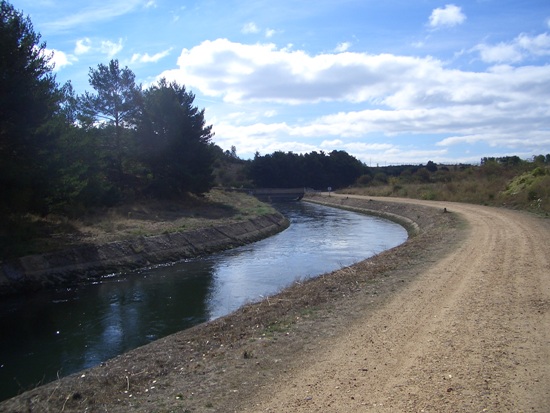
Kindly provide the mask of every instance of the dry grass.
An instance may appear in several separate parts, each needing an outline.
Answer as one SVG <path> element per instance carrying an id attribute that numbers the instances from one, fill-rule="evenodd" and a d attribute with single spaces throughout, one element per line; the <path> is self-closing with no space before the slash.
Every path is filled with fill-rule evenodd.
<path id="1" fill-rule="evenodd" d="M 160 201 L 156 200 L 136 202 L 120 206 L 90 211 L 76 219 L 53 214 L 45 217 L 30 215 L 19 217 L 12 217 L 8 230 L 0 235 L 3 241 L 0 246 L 0 257 L 11 257 L 57 250 L 84 244 L 100 244 L 142 236 L 148 236 L 181 231 L 187 231 L 210 226 L 241 221 L 249 218 L 274 212 L 271 207 L 244 193 L 214 189 L 203 197 L 191 196 L 175 201 Z"/>
<path id="2" fill-rule="evenodd" d="M 387 184 L 377 184 L 350 188 L 338 192 L 353 194 L 373 196 L 403 197 L 416 199 L 461 202 L 495 206 L 503 206 L 545 214 L 550 213 L 550 168 L 532 167 L 525 171 L 521 169 L 512 170 L 497 166 L 471 167 L 465 170 L 455 171 L 438 171 L 430 176 L 429 182 L 411 182 L 410 177 L 390 177 Z"/>

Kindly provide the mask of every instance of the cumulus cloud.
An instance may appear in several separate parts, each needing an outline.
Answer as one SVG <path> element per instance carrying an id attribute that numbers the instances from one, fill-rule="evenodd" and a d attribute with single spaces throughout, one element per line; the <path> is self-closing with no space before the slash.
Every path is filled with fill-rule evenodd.
<path id="1" fill-rule="evenodd" d="M 241 32 L 245 34 L 255 34 L 259 32 L 260 30 L 256 24 L 252 22 L 248 22 L 242 27 Z"/>
<path id="2" fill-rule="evenodd" d="M 449 4 L 442 8 L 437 8 L 433 10 L 429 18 L 429 25 L 434 28 L 445 27 L 451 27 L 462 24 L 466 19 L 466 15 L 462 12 L 461 8 L 453 4 Z"/>
<path id="3" fill-rule="evenodd" d="M 76 41 L 74 52 L 76 55 L 80 55 L 88 53 L 90 51 L 92 43 L 90 39 L 88 38 L 83 38 L 85 39 L 80 39 Z"/>
<path id="4" fill-rule="evenodd" d="M 252 22 L 247 22 L 241 29 L 241 33 L 246 34 L 257 34 L 261 32 L 262 30 L 256 23 Z M 264 30 L 263 29 L 264 35 L 267 38 L 271 38 L 278 32 L 274 29 L 268 28 Z"/>
<path id="5" fill-rule="evenodd" d="M 132 58 L 131 59 L 131 63 L 137 63 L 135 62 L 144 63 L 155 63 L 167 56 L 168 56 L 172 49 L 173 48 L 171 48 L 164 51 L 157 53 L 153 55 L 150 55 L 147 53 L 142 54 L 138 53 L 133 54 Z"/>
<path id="6" fill-rule="evenodd" d="M 515 63 L 520 62 L 528 58 L 533 57 L 550 56 L 550 35 L 543 33 L 535 36 L 531 36 L 522 33 L 510 42 L 502 42 L 495 45 L 483 44 L 478 45 L 472 50 L 478 51 L 482 60 L 487 63 Z"/>
<path id="7" fill-rule="evenodd" d="M 524 50 L 533 55 L 538 56 L 546 56 L 550 55 L 550 37 L 547 33 L 543 33 L 533 37 L 531 37 L 525 34 L 522 34 L 516 38 L 515 43 Z"/>
<path id="8" fill-rule="evenodd" d="M 339 53 L 347 51 L 351 46 L 351 43 L 349 42 L 342 42 L 337 45 L 335 49 L 335 52 Z"/>
<path id="9" fill-rule="evenodd" d="M 57 72 L 66 66 L 72 65 L 78 59 L 74 56 L 59 50 L 50 49 L 45 50 L 47 56 L 51 56 L 50 63 L 53 64 L 53 72 Z"/>
<path id="10" fill-rule="evenodd" d="M 479 52 L 481 58 L 484 62 L 491 63 L 501 63 L 505 62 L 510 63 L 514 63 L 523 60 L 523 55 L 521 51 L 517 46 L 513 44 L 500 43 L 496 45 L 492 45 L 480 44 L 474 48 Z"/>
<path id="11" fill-rule="evenodd" d="M 494 76 L 487 78 L 475 73 L 446 70 L 442 62 L 431 57 L 422 58 L 385 54 L 373 55 L 365 53 L 327 53 L 311 56 L 300 50 L 279 49 L 273 44 L 259 44 L 249 45 L 231 42 L 225 38 L 212 41 L 206 41 L 191 49 L 184 49 L 178 60 L 179 68 L 165 72 L 160 75 L 187 84 L 198 89 L 207 96 L 223 98 L 227 102 L 268 102 L 286 104 L 297 104 L 342 101 L 358 103 L 364 102 L 392 108 L 451 106 L 461 104 L 487 104 L 499 99 L 499 95 L 503 89 L 500 85 L 488 83 Z"/>
<path id="12" fill-rule="evenodd" d="M 200 91 L 203 96 L 221 99 L 236 106 L 251 104 L 266 113 L 276 109 L 277 117 L 270 118 L 260 115 L 239 121 L 221 116 L 215 122 L 217 141 L 235 144 L 241 153 L 258 150 L 269 153 L 266 148 L 297 151 L 299 142 L 306 142 L 305 147 L 321 148 L 310 143 L 321 138 L 330 143 L 337 139 L 343 141 L 342 148 L 350 148 L 361 144 L 368 137 L 376 136 L 383 141 L 398 136 L 436 135 L 449 137 L 440 139 L 440 147 L 430 159 L 443 159 L 449 146 L 470 142 L 481 142 L 489 146 L 495 144 L 511 148 L 519 140 L 534 153 L 545 150 L 541 139 L 550 128 L 550 67 L 544 65 L 515 67 L 508 65 L 493 66 L 485 72 L 472 72 L 448 68 L 444 62 L 434 58 L 348 52 L 310 55 L 303 51 L 277 47 L 273 44 L 242 44 L 223 39 L 217 39 L 183 50 L 178 60 L 178 68 L 164 72 L 162 76 Z M 327 105 L 337 101 L 343 111 L 313 118 L 306 116 L 291 121 L 281 122 L 287 105 Z M 407 150 L 402 147 L 385 148 L 379 147 L 378 152 L 398 158 Z M 524 43 L 541 53 L 544 38 L 533 41 L 522 38 Z"/>
<path id="13" fill-rule="evenodd" d="M 87 37 L 86 38 L 78 39 L 75 44 L 74 53 L 75 56 L 79 56 L 92 53 L 99 54 L 103 54 L 110 58 L 114 57 L 117 54 L 124 48 L 122 38 L 115 42 L 110 40 L 91 39 Z M 144 59 L 148 58 L 145 55 Z"/>
<path id="14" fill-rule="evenodd" d="M 110 58 L 114 56 L 118 53 L 123 49 L 123 43 L 122 39 L 119 39 L 118 42 L 113 42 L 109 40 L 107 40 L 101 41 L 101 45 L 100 48 L 101 52 L 105 54 Z"/>
<path id="15" fill-rule="evenodd" d="M 270 38 L 274 36 L 276 34 L 276 30 L 272 29 L 266 29 L 265 32 L 265 36 L 266 38 Z"/>
<path id="16" fill-rule="evenodd" d="M 440 62 L 431 59 L 386 55 L 370 55 L 362 53 L 322 54 L 311 56 L 301 50 L 277 49 L 274 44 L 262 44 L 248 45 L 231 42 L 226 39 L 207 41 L 191 49 L 184 49 L 178 60 L 179 69 L 164 72 L 162 76 L 176 80 L 180 80 L 199 88 L 207 96 L 220 96 L 229 102 L 252 101 L 268 101 L 293 104 L 339 100 L 345 100 L 358 102 L 381 99 L 398 92 L 407 78 L 422 76 L 429 77 L 431 70 L 440 70 Z"/>

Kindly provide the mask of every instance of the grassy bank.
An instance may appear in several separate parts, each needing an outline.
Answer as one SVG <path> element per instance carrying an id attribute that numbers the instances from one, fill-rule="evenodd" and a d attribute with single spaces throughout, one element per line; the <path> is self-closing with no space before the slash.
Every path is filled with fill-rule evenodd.
<path id="1" fill-rule="evenodd" d="M 406 169 L 395 175 L 382 172 L 384 168 L 363 180 L 359 180 L 356 186 L 339 191 L 343 193 L 373 196 L 405 197 L 417 199 L 473 203 L 482 205 L 501 206 L 529 211 L 546 215 L 550 214 L 550 167 L 546 165 L 538 165 L 534 163 L 524 163 L 517 165 L 504 165 L 494 162 L 478 166 L 440 166 L 435 170 L 420 168 L 413 173 Z"/>
<path id="2" fill-rule="evenodd" d="M 276 211 L 268 205 L 263 203 L 253 197 L 242 193 L 214 189 L 202 197 L 192 196 L 170 201 L 143 201 L 121 205 L 115 207 L 91 210 L 73 217 L 51 214 L 43 217 L 31 214 L 3 216 L 4 224 L 0 233 L 0 259 L 11 258 L 27 255 L 54 251 L 85 244 L 97 245 L 140 236 L 149 236 L 175 232 L 187 231 L 225 223 L 237 222 Z"/>

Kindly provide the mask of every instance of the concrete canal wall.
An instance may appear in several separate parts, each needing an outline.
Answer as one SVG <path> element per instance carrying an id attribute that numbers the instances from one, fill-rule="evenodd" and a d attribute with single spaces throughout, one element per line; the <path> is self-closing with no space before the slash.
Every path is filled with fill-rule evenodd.
<path id="1" fill-rule="evenodd" d="M 187 232 L 172 233 L 109 243 L 98 246 L 94 245 L 82 246 L 68 250 L 22 257 L 15 260 L 0 263 L 0 295 L 15 293 L 61 285 L 72 285 L 99 278 L 105 275 L 198 256 L 236 247 L 262 239 L 286 229 L 290 223 L 282 214 L 275 213 L 258 217 L 245 221 L 214 227 L 204 228 Z"/>

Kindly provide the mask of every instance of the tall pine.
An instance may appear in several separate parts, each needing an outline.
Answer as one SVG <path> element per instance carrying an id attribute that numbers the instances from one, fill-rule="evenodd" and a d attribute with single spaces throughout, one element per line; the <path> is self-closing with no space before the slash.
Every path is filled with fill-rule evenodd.
<path id="1" fill-rule="evenodd" d="M 44 208 L 44 189 L 48 186 L 47 166 L 54 139 L 44 126 L 55 114 L 58 107 L 60 96 L 50 62 L 51 58 L 46 52 L 46 43 L 41 41 L 41 36 L 34 31 L 31 21 L 6 1 L 2 0 L 0 4 L 0 186 L 2 190 L 0 205 L 8 211 L 40 210 Z"/>

